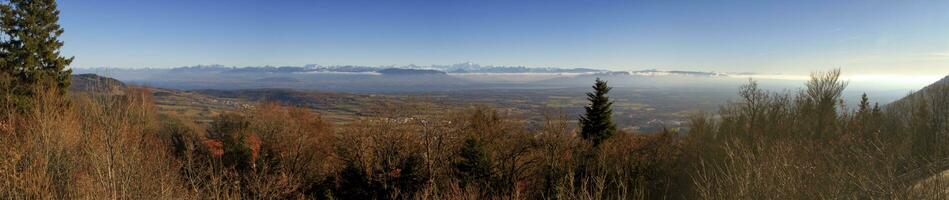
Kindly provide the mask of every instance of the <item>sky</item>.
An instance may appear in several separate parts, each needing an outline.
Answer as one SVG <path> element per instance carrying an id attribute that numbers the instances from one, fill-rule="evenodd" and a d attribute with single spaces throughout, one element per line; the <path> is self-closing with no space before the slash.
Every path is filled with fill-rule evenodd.
<path id="1" fill-rule="evenodd" d="M 170 0 L 156 1 L 134 0 L 69 0 L 59 2 L 60 22 L 65 30 L 63 55 L 76 57 L 71 67 L 93 67 L 156 68 L 212 64 L 239 66 L 298 66 L 306 64 L 335 65 L 424 65 L 469 62 L 490 65 L 586 67 L 615 70 L 663 69 L 788 74 L 806 74 L 812 71 L 841 68 L 845 74 L 928 76 L 949 75 L 949 1 L 881 1 L 873 0 L 851 1 L 512 1 L 437 0 L 433 1 L 395 0 L 366 1 L 358 0 L 332 1 L 305 0 L 259 1 L 233 0 Z"/>

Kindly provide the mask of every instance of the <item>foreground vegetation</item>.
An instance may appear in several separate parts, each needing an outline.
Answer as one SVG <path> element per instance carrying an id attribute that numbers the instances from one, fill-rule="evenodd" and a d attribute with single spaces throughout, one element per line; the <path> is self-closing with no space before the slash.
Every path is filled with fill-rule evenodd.
<path id="1" fill-rule="evenodd" d="M 947 86 L 932 87 L 885 108 L 870 105 L 869 99 L 853 108 L 841 104 L 839 93 L 845 85 L 835 72 L 819 73 L 797 94 L 774 93 L 760 90 L 753 81 L 740 89 L 741 100 L 722 107 L 720 113 L 694 116 L 688 135 L 668 131 L 652 134 L 633 134 L 620 131 L 596 140 L 584 140 L 575 124 L 569 123 L 571 117 L 548 113 L 542 128 L 526 128 L 522 120 L 486 107 L 461 108 L 421 119 L 408 112 L 395 112 L 335 127 L 309 110 L 270 103 L 219 115 L 209 124 L 195 124 L 193 120 L 159 113 L 147 89 L 129 88 L 119 96 L 94 93 L 69 93 L 65 99 L 55 86 L 34 90 L 29 110 L 5 106 L 0 123 L 0 175 L 0 197 L 26 199 L 71 198 L 147 198 L 262 199 L 287 198 L 388 199 L 634 199 L 672 198 L 725 199 L 936 198 L 946 194 L 946 179 L 925 180 L 930 176 L 947 169 Z"/>

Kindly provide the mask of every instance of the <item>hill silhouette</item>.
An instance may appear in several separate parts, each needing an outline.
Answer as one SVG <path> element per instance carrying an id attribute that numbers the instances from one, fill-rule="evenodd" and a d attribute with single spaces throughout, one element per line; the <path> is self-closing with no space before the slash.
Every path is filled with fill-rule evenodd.
<path id="1" fill-rule="evenodd" d="M 121 81 L 113 78 L 101 76 L 94 74 L 79 74 L 77 75 L 71 75 L 71 84 L 69 89 L 72 91 L 85 92 L 92 92 L 110 94 L 122 94 L 124 89 L 127 85 Z"/>

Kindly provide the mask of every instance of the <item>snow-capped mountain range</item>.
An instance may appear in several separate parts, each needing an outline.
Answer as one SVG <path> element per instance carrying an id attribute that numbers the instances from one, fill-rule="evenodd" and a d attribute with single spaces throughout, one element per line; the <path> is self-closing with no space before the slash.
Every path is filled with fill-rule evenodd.
<path id="1" fill-rule="evenodd" d="M 397 71 L 401 74 L 410 74 L 414 72 L 430 74 L 434 71 L 438 71 L 444 74 L 551 74 L 578 75 L 609 75 L 613 76 L 620 75 L 643 76 L 682 76 L 705 77 L 726 77 L 730 75 L 724 73 L 712 72 L 649 69 L 636 71 L 617 71 L 578 67 L 537 67 L 515 66 L 501 66 L 481 65 L 469 62 L 449 65 L 432 65 L 426 66 L 414 65 L 394 66 L 396 65 L 380 66 L 336 65 L 324 65 L 310 64 L 302 66 L 252 66 L 240 67 L 220 65 L 200 65 L 169 68 L 138 68 L 134 69 L 126 68 L 75 68 L 74 70 L 77 74 L 84 73 L 93 73 L 105 71 L 112 72 L 160 72 L 183 73 L 365 73 L 378 74 L 382 72 L 390 72 Z"/>

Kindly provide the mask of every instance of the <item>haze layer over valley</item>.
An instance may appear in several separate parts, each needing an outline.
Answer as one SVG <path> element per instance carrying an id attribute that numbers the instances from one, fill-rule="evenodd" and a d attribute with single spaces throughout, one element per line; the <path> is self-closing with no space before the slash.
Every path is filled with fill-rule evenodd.
<path id="1" fill-rule="evenodd" d="M 615 88 L 631 88 L 673 89 L 682 88 L 734 88 L 753 79 L 761 83 L 763 87 L 776 90 L 795 90 L 807 79 L 807 75 L 763 74 L 751 73 L 725 73 L 709 71 L 658 70 L 652 69 L 625 71 L 617 71 L 588 68 L 501 66 L 483 66 L 469 62 L 451 65 L 409 66 L 325 66 L 315 65 L 271 67 L 238 67 L 218 65 L 202 65 L 172 68 L 75 68 L 74 74 L 91 73 L 114 78 L 128 83 L 185 90 L 220 89 L 224 90 L 274 88 L 332 92 L 386 93 L 397 92 L 455 92 L 469 90 L 502 89 L 510 90 L 523 89 L 548 89 L 585 87 L 597 77 L 610 81 Z M 844 99 L 854 100 L 862 93 L 872 92 L 881 103 L 887 103 L 939 79 L 944 75 L 935 74 L 927 76 L 904 76 L 856 75 L 842 77 L 850 83 Z"/>

